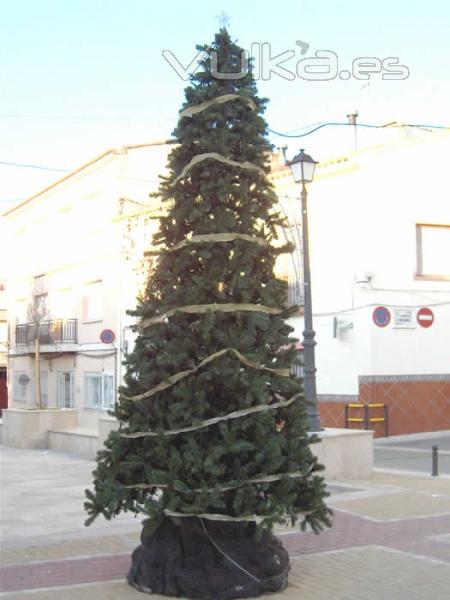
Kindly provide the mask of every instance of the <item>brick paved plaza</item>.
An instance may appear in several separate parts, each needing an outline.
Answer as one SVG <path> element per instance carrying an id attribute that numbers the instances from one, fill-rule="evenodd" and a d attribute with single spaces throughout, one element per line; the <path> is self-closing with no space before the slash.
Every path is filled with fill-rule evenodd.
<path id="1" fill-rule="evenodd" d="M 450 587 L 450 478 L 447 474 L 434 479 L 428 475 L 375 471 L 370 480 L 346 480 L 329 482 L 330 504 L 335 510 L 334 527 L 320 535 L 282 528 L 277 531 L 291 556 L 290 586 L 285 592 L 273 595 L 273 599 L 334 600 L 448 600 Z M 125 514 L 112 523 L 99 520 L 89 528 L 83 528 L 83 489 L 90 484 L 93 462 L 50 451 L 30 451 L 2 448 L 2 542 L 1 597 L 17 600 L 72 599 L 137 599 L 145 597 L 127 585 L 124 580 L 130 561 L 130 552 L 138 544 L 140 520 Z"/>

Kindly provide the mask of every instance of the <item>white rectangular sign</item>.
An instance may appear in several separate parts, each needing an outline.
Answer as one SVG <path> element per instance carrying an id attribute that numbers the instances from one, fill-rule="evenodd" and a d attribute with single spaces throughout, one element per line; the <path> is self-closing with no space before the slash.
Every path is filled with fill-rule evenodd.
<path id="1" fill-rule="evenodd" d="M 413 318 L 413 310 L 410 308 L 398 308 L 394 310 L 394 328 L 415 328 L 416 324 Z"/>

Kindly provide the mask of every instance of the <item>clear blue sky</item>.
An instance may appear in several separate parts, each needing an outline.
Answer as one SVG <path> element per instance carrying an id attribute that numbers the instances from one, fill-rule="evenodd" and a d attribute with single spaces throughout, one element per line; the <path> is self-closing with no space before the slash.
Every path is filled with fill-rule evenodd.
<path id="1" fill-rule="evenodd" d="M 259 84 L 260 94 L 271 100 L 266 116 L 271 128 L 280 131 L 301 130 L 311 124 L 326 121 L 345 121 L 345 115 L 355 109 L 359 110 L 361 123 L 383 123 L 397 121 L 449 125 L 449 43 L 450 3 L 444 0 L 416 1 L 379 0 L 375 2 L 315 0 L 245 2 L 237 0 L 180 1 L 158 2 L 150 0 L 17 0 L 2 3 L 0 23 L 0 161 L 44 166 L 59 169 L 72 169 L 108 147 L 169 137 L 175 125 L 185 85 L 162 57 L 162 50 L 169 49 L 186 65 L 194 57 L 196 44 L 210 42 L 219 26 L 216 17 L 224 10 L 231 17 L 229 31 L 246 50 L 254 43 L 270 42 L 273 55 L 293 49 L 301 59 L 296 39 L 309 44 L 308 57 L 318 50 L 332 50 L 338 55 L 339 69 L 349 68 L 353 59 L 362 56 L 384 58 L 394 56 L 411 70 L 409 78 L 402 81 L 382 81 L 379 75 L 373 75 L 368 86 L 356 79 L 324 81 L 285 80 L 275 75 Z M 0 165 L 0 208 L 4 208 L 38 190 L 63 173 Z M 319 159 L 340 149 L 347 150 L 347 131 L 326 129 L 292 145 L 304 146 Z M 285 65 L 295 69 L 293 61 Z"/>

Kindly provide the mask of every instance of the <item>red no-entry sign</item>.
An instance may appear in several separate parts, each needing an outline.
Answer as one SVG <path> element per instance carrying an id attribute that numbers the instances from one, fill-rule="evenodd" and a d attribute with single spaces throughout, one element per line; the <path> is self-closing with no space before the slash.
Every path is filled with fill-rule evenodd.
<path id="1" fill-rule="evenodd" d="M 420 309 L 419 310 L 417 314 L 417 320 L 420 326 L 427 328 L 431 326 L 433 324 L 434 320 L 434 315 L 431 309 L 427 308 L 428 307 L 424 307 Z"/>

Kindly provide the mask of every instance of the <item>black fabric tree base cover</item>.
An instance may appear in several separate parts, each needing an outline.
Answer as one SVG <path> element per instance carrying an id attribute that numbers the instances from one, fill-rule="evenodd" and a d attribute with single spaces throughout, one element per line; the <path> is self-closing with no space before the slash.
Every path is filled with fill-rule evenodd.
<path id="1" fill-rule="evenodd" d="M 141 536 L 141 545 L 135 549 L 132 555 L 132 564 L 127 577 L 128 583 L 139 591 L 153 594 L 210 600 L 224 600 L 247 597 L 254 597 L 264 593 L 280 591 L 286 587 L 289 568 L 289 554 L 271 532 L 264 532 L 260 540 L 255 539 L 256 524 L 245 522 L 222 522 L 193 517 L 179 519 L 165 517 L 159 527 L 148 535 L 144 529 Z"/>

